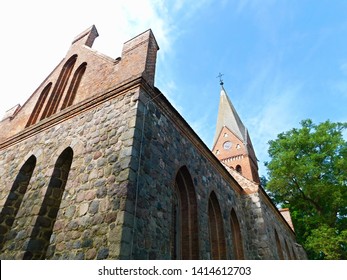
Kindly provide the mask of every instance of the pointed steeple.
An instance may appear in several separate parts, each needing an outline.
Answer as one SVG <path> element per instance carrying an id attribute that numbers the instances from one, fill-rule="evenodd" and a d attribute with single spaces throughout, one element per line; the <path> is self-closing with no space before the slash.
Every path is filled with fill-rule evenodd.
<path id="1" fill-rule="evenodd" d="M 220 81 L 221 87 L 220 98 L 217 121 L 213 147 L 212 151 L 221 162 L 238 171 L 245 177 L 252 181 L 259 182 L 257 159 L 253 147 L 248 131 L 243 123 L 225 90 L 223 80 Z"/>
<path id="2" fill-rule="evenodd" d="M 218 138 L 223 127 L 226 127 L 232 132 L 241 140 L 244 142 L 247 142 L 247 130 L 240 118 L 237 112 L 229 98 L 224 88 L 223 84 L 221 84 L 220 100 L 219 104 L 218 115 L 216 130 L 214 140 L 214 146 Z"/>

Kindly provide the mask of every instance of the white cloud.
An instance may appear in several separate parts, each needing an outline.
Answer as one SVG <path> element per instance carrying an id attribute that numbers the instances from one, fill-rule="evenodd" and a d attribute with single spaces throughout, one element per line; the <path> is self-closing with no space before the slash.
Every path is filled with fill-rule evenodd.
<path id="1" fill-rule="evenodd" d="M 172 28 L 168 11 L 164 7 L 165 1 L 155 0 L 123 0 L 115 1 L 107 0 L 102 2 L 93 0 L 75 1 L 62 0 L 49 2 L 40 0 L 27 1 L 23 0 L 15 1 L 1 1 L 0 6 L 0 22 L 3 27 L 2 34 L 3 39 L 1 49 L 0 58 L 2 62 L 0 66 L 0 72 L 3 78 L 2 83 L 2 93 L 0 97 L 0 119 L 4 112 L 18 103 L 23 104 L 40 84 L 64 57 L 74 37 L 84 30 L 95 24 L 100 35 L 94 43 L 93 48 L 100 52 L 115 58 L 120 55 L 123 43 L 140 33 L 150 28 L 152 29 L 161 48 L 160 54 L 162 58 L 171 50 L 172 36 L 170 32 Z"/>
<path id="2" fill-rule="evenodd" d="M 16 1 L 1 1 L 0 6 L 0 20 L 1 26 L 7 26 L 2 31 L 3 40 L 2 45 L 0 72 L 3 78 L 2 88 L 3 92 L 0 96 L 0 117 L 8 109 L 19 103 L 23 104 L 40 84 L 64 57 L 74 37 L 84 30 L 95 24 L 100 35 L 94 43 L 93 48 L 100 52 L 115 58 L 120 56 L 123 43 L 142 32 L 151 28 L 159 44 L 158 63 L 166 63 L 170 59 L 169 54 L 173 53 L 172 60 L 174 56 L 174 42 L 184 30 L 184 20 L 189 20 L 199 9 L 212 0 L 189 2 L 185 0 L 175 1 L 153 0 L 119 0 L 115 1 L 107 0 L 101 2 L 95 0 L 73 1 L 63 0 L 55 1 L 31 0 L 33 1 L 18 0 Z M 162 76 L 170 77 L 164 84 L 170 84 L 170 79 L 174 79 L 168 68 L 163 67 Z M 181 18 L 178 22 L 176 17 Z M 170 91 L 175 90 L 169 87 Z M 166 88 L 161 88 L 165 92 Z"/>
<path id="3" fill-rule="evenodd" d="M 254 112 L 253 117 L 246 119 L 247 124 L 250 131 L 253 142 L 259 161 L 260 173 L 265 176 L 265 168 L 262 164 L 268 160 L 268 142 L 277 138 L 277 135 L 282 132 L 289 130 L 294 127 L 297 127 L 303 116 L 300 95 L 302 92 L 302 85 L 292 85 L 284 83 L 280 86 L 276 85 L 267 93 L 267 97 L 264 103 L 258 105 L 253 112 Z"/>
<path id="4" fill-rule="evenodd" d="M 251 73 L 247 73 L 252 78 L 242 91 L 242 97 L 234 101 L 236 109 L 239 113 L 241 118 L 248 129 L 259 161 L 260 174 L 265 175 L 266 171 L 263 163 L 268 160 L 268 141 L 276 138 L 279 133 L 286 131 L 299 125 L 300 120 L 304 118 L 306 109 L 303 104 L 305 99 L 302 95 L 304 86 L 301 81 L 292 81 L 286 77 L 286 75 L 280 71 L 278 58 L 274 54 L 270 57 L 265 57 L 260 61 L 255 61 Z"/>

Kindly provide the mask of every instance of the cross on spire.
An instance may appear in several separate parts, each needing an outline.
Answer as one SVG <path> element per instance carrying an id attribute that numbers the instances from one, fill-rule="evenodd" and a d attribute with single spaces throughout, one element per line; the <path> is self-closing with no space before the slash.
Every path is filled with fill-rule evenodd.
<path id="1" fill-rule="evenodd" d="M 219 78 L 220 82 L 220 85 L 223 86 L 224 82 L 223 83 L 222 76 L 225 74 L 220 73 L 219 74 L 216 78 Z"/>

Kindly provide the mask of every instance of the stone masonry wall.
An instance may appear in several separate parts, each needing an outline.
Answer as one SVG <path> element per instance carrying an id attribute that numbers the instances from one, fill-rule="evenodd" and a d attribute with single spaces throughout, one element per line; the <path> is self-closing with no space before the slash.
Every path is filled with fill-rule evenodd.
<path id="1" fill-rule="evenodd" d="M 74 41 L 65 58 L 24 105 L 15 109 L 0 122 L 0 237 L 0 259 L 173 259 L 172 240 L 173 206 L 176 176 L 184 168 L 184 176 L 189 176 L 189 189 L 185 191 L 197 207 L 197 222 L 191 225 L 190 232 L 198 232 L 198 250 L 194 249 L 200 259 L 210 259 L 218 250 L 211 250 L 209 231 L 209 208 L 218 209 L 213 220 L 218 228 L 222 223 L 226 247 L 221 250 L 227 259 L 235 259 L 231 222 L 237 216 L 242 239 L 242 250 L 246 259 L 265 259 L 278 258 L 276 245 L 275 228 L 279 238 L 285 258 L 290 258 L 290 250 L 300 258 L 304 258 L 304 254 L 295 242 L 295 236 L 290 233 L 261 190 L 238 182 L 218 160 L 154 85 L 155 64 L 158 46 L 152 32 L 148 30 L 125 43 L 121 59 L 113 60 L 98 53 L 90 48 L 97 34 L 95 27 L 91 27 Z M 86 72 L 74 102 L 71 106 L 58 110 L 48 117 L 26 127 L 27 122 L 43 89 L 49 82 L 56 82 L 64 60 L 78 53 L 77 65 L 87 62 Z M 60 108 L 61 100 L 54 105 Z M 221 217 L 217 212 L 220 207 Z"/>
<path id="2" fill-rule="evenodd" d="M 289 247 L 295 248 L 295 236 L 284 224 L 258 191 L 258 185 L 244 178 L 250 185 L 248 190 L 252 193 L 239 192 L 237 186 L 239 186 L 230 175 L 222 174 L 218 168 L 219 164 L 204 153 L 201 149 L 206 149 L 190 129 L 167 103 L 163 104 L 159 100 L 164 99 L 159 92 L 149 97 L 145 92 L 141 92 L 138 118 L 134 142 L 134 147 L 141 154 L 140 171 L 137 177 L 137 183 L 128 198 L 135 211 L 129 220 L 134 226 L 134 232 L 133 241 L 129 257 L 137 259 L 171 259 L 170 242 L 172 223 L 172 201 L 174 193 L 175 178 L 178 171 L 182 166 L 186 167 L 191 175 L 198 202 L 199 255 L 201 259 L 211 259 L 211 250 L 209 234 L 208 204 L 209 196 L 213 190 L 216 193 L 222 213 L 226 243 L 227 259 L 235 259 L 233 247 L 230 219 L 231 210 L 234 209 L 239 220 L 244 252 L 246 259 L 277 259 L 276 243 L 273 239 L 273 227 L 277 229 L 279 236 L 288 243 Z M 243 188 L 247 187 L 247 182 L 243 182 Z M 298 253 L 296 258 L 301 258 Z"/>
<path id="3" fill-rule="evenodd" d="M 142 102 L 139 107 L 138 136 L 134 142 L 136 149 L 142 149 L 138 187 L 132 199 L 136 209 L 134 225 L 134 238 L 132 252 L 132 258 L 139 259 L 171 259 L 170 246 L 170 230 L 172 222 L 172 200 L 176 175 L 181 166 L 186 166 L 192 178 L 198 202 L 198 224 L 200 255 L 200 259 L 210 259 L 211 257 L 208 228 L 208 200 L 212 190 L 216 193 L 222 213 L 227 247 L 227 259 L 234 259 L 231 236 L 230 214 L 233 207 L 237 214 L 245 244 L 249 242 L 243 213 L 241 195 L 236 190 L 236 181 L 234 187 L 219 173 L 217 169 L 185 135 L 183 131 L 187 131 L 189 126 L 179 127 L 162 109 L 158 107 L 155 101 L 163 97 L 157 97 L 152 101 L 146 100 L 146 94 L 142 92 Z M 246 250 L 245 257 L 252 259 Z M 143 133 L 141 123 L 143 123 Z M 216 161 L 217 166 L 220 163 Z M 137 191 L 137 200 L 135 196 Z"/>
<path id="4" fill-rule="evenodd" d="M 280 259 L 278 251 L 278 246 L 282 252 L 284 259 L 307 259 L 306 254 L 303 249 L 300 245 L 296 243 L 295 234 L 283 220 L 280 213 L 274 211 L 273 207 L 270 206 L 269 201 L 264 201 L 266 200 L 264 192 L 260 192 L 258 196 L 261 203 L 261 207 L 265 226 L 265 236 L 273 246 L 270 247 L 271 251 L 271 259 Z M 278 235 L 280 244 L 276 246 L 275 229 Z"/>
<path id="5" fill-rule="evenodd" d="M 2 241 L 0 259 L 25 259 L 29 252 L 35 252 L 43 240 L 29 241 L 34 232 L 43 227 L 43 221 L 48 221 L 52 214 L 43 210 L 41 206 L 46 193 L 48 184 L 52 176 L 53 168 L 59 156 L 69 146 L 73 152 L 72 163 L 55 222 L 51 236 L 41 236 L 49 245 L 45 259 L 113 259 L 122 258 L 122 254 L 126 251 L 126 237 L 123 236 L 124 216 L 128 206 L 126 198 L 129 186 L 128 180 L 133 152 L 132 143 L 136 118 L 138 89 L 133 89 L 62 122 L 55 125 L 28 138 L 22 142 L 15 144 L 0 151 L 0 170 L 1 186 L 0 201 L 1 219 L 0 223 L 1 233 L 6 237 Z M 23 165 L 30 157 L 37 160 L 29 183 L 21 202 L 17 193 L 13 190 L 16 177 Z M 13 217 L 15 208 L 19 208 L 17 214 Z M 6 203 L 12 200 L 17 203 Z"/>

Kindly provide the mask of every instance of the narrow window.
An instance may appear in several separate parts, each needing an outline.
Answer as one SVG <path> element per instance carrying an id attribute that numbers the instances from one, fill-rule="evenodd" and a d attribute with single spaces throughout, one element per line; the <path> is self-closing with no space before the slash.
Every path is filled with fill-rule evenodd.
<path id="1" fill-rule="evenodd" d="M 242 175 L 242 167 L 239 165 L 236 166 L 236 171 Z"/>
<path id="2" fill-rule="evenodd" d="M 181 259 L 181 207 L 179 197 L 179 191 L 177 191 L 177 184 L 175 184 L 175 192 L 173 196 L 172 209 L 172 238 L 171 247 L 172 259 L 177 260 L 177 259 Z"/>
<path id="3" fill-rule="evenodd" d="M 171 253 L 173 259 L 198 259 L 199 257 L 198 225 L 197 218 L 197 200 L 193 182 L 190 173 L 186 167 L 182 167 L 178 172 L 176 176 L 172 206 L 172 219 L 171 242 Z"/>
<path id="4" fill-rule="evenodd" d="M 240 225 L 235 211 L 232 208 L 231 212 L 231 216 L 230 220 L 231 226 L 232 240 L 233 248 L 235 259 L 244 259 L 244 255 L 242 237 L 240 227 Z"/>
<path id="5" fill-rule="evenodd" d="M 79 66 L 79 67 L 75 72 L 73 78 L 69 87 L 65 98 L 61 109 L 63 109 L 71 105 L 72 105 L 73 102 L 80 83 L 84 73 L 86 69 L 87 63 L 84 63 Z"/>
<path id="6" fill-rule="evenodd" d="M 23 165 L 20 170 L 10 190 L 9 194 L 1 211 L 0 216 L 0 249 L 1 251 L 7 241 L 6 238 L 8 233 L 11 229 L 14 223 L 15 218 L 22 203 L 24 196 L 26 192 L 36 164 L 36 157 L 32 155 Z"/>
<path id="7" fill-rule="evenodd" d="M 73 157 L 73 150 L 69 147 L 63 151 L 56 161 L 52 175 L 48 186 L 37 218 L 24 255 L 24 259 L 45 259 L 47 249 L 49 245 L 50 239 L 60 206 L 63 194 L 67 181 Z"/>
<path id="8" fill-rule="evenodd" d="M 45 102 L 49 92 L 52 86 L 52 83 L 49 83 L 43 90 L 41 93 L 39 98 L 27 123 L 26 126 L 27 127 L 36 123 L 37 120 Z"/>
<path id="9" fill-rule="evenodd" d="M 293 259 L 295 260 L 299 259 L 298 258 L 293 247 L 290 249 L 292 249 Z"/>
<path id="10" fill-rule="evenodd" d="M 210 235 L 211 257 L 216 260 L 222 259 L 226 259 L 226 251 L 225 236 L 224 231 L 223 220 L 220 208 L 216 194 L 212 192 L 209 199 L 208 206 L 209 230 Z"/>
<path id="11" fill-rule="evenodd" d="M 293 259 L 291 255 L 291 253 L 289 249 L 289 247 L 286 240 L 285 241 L 285 246 L 288 259 L 291 260 Z"/>
<path id="12" fill-rule="evenodd" d="M 65 64 L 62 69 L 55 85 L 49 99 L 44 111 L 41 117 L 41 120 L 45 118 L 50 116 L 56 112 L 59 104 L 62 97 L 70 76 L 75 63 L 77 59 L 77 55 L 73 55 Z"/>
<path id="13" fill-rule="evenodd" d="M 280 240 L 276 230 L 275 231 L 275 236 L 277 251 L 279 259 L 284 260 L 284 257 L 282 248 Z"/>

